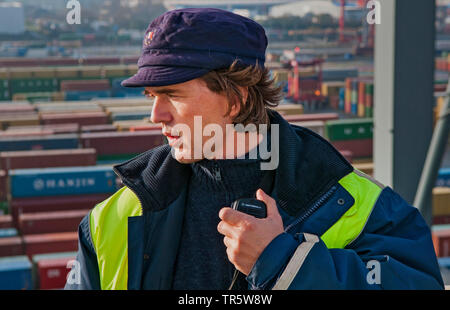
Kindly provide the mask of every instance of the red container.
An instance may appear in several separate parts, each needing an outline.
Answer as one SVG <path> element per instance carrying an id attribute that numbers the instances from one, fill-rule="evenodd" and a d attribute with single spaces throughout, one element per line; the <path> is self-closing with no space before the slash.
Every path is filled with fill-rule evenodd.
<path id="1" fill-rule="evenodd" d="M 161 132 L 149 131 L 142 131 L 138 132 L 121 132 L 99 133 L 89 133 L 81 134 L 80 139 L 81 143 L 84 148 L 95 148 L 98 155 L 105 155 L 126 154 L 141 153 L 160 145 L 164 144 L 164 137 Z"/>
<path id="2" fill-rule="evenodd" d="M 433 225 L 437 225 L 450 224 L 450 215 L 441 215 L 439 216 L 434 216 L 432 222 Z"/>
<path id="3" fill-rule="evenodd" d="M 64 196 L 44 197 L 39 197 L 39 199 L 33 198 L 17 198 L 10 201 L 10 206 L 14 224 L 18 227 L 19 215 L 28 213 L 60 211 L 79 210 L 83 210 L 92 209 L 97 204 L 108 198 L 111 194 L 92 194 L 90 195 Z"/>
<path id="4" fill-rule="evenodd" d="M 96 57 L 92 58 L 85 58 L 81 60 L 84 66 L 85 65 L 94 65 L 113 64 L 120 64 L 121 59 L 117 57 Z"/>
<path id="5" fill-rule="evenodd" d="M 5 170 L 14 169 L 39 168 L 60 167 L 83 166 L 92 166 L 96 165 L 96 159 L 97 157 L 96 150 L 91 148 L 92 149 L 76 149 L 54 150 L 18 151 L 10 152 L 0 152 L 0 168 Z"/>
<path id="6" fill-rule="evenodd" d="M 162 125 L 160 124 L 147 124 L 149 125 L 135 126 L 130 127 L 130 131 L 132 132 L 141 131 L 156 131 L 161 132 L 162 128 Z"/>
<path id="7" fill-rule="evenodd" d="M 15 256 L 24 255 L 25 253 L 24 245 L 22 237 L 8 237 L 6 238 L 0 238 L 0 257 L 9 256 Z"/>
<path id="8" fill-rule="evenodd" d="M 81 127 L 81 131 L 82 133 L 101 132 L 113 132 L 117 131 L 117 127 L 111 124 L 105 124 L 103 125 L 93 125 L 83 126 Z"/>
<path id="9" fill-rule="evenodd" d="M 437 256 L 440 257 L 446 257 L 450 256 L 450 229 L 442 229 L 440 230 L 436 230 L 432 232 L 433 246 L 434 244 L 435 251 Z"/>
<path id="10" fill-rule="evenodd" d="M 334 147 L 339 150 L 347 150 L 352 152 L 353 156 L 353 158 L 366 157 L 372 157 L 373 153 L 373 139 L 358 139 L 354 140 L 338 141 L 333 141 L 331 142 Z"/>
<path id="11" fill-rule="evenodd" d="M 37 271 L 39 279 L 39 289 L 60 289 L 64 288 L 66 282 L 67 276 L 70 270 L 67 266 L 70 261 L 75 259 L 75 255 L 74 257 L 54 258 L 44 259 L 40 260 L 37 264 Z"/>
<path id="12" fill-rule="evenodd" d="M 22 235 L 43 234 L 61 232 L 76 232 L 81 221 L 89 212 L 89 210 L 73 210 L 71 211 L 66 211 L 44 212 L 23 214 L 19 215 L 19 230 Z"/>
<path id="13" fill-rule="evenodd" d="M 335 113 L 316 113 L 312 114 L 304 114 L 292 115 L 288 115 L 282 116 L 289 122 L 310 121 L 315 121 L 319 120 L 321 121 L 334 120 L 339 119 L 339 114 Z"/>
<path id="14" fill-rule="evenodd" d="M 104 112 L 82 112 L 78 113 L 41 113 L 41 119 L 42 123 L 46 125 L 55 124 L 60 124 L 75 123 L 80 126 L 87 125 L 91 125 L 108 124 L 108 115 Z"/>
<path id="15" fill-rule="evenodd" d="M 109 80 L 67 80 L 65 81 L 61 81 L 60 91 L 96 91 L 109 90 L 111 87 Z"/>
<path id="16" fill-rule="evenodd" d="M 0 202 L 5 201 L 6 201 L 7 197 L 7 180 L 6 171 L 2 170 L 0 170 Z"/>
<path id="17" fill-rule="evenodd" d="M 12 216 L 10 215 L 0 215 L 0 229 L 9 228 L 14 228 L 13 222 L 12 220 Z"/>
<path id="18" fill-rule="evenodd" d="M 50 253 L 65 252 L 77 251 L 78 245 L 78 234 L 75 232 L 64 232 L 62 233 L 41 234 L 35 235 L 28 235 L 23 237 L 25 248 L 25 253 L 30 257 L 36 254 Z"/>

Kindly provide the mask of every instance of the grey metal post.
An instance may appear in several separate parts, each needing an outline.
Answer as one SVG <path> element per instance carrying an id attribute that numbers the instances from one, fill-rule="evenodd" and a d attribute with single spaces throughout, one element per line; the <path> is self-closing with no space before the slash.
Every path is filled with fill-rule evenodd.
<path id="1" fill-rule="evenodd" d="M 432 203 L 431 205 L 432 190 L 436 182 L 436 180 L 445 150 L 450 128 L 450 78 L 447 87 L 445 103 L 441 111 L 438 119 L 436 123 L 434 131 L 419 184 L 414 203 L 430 226 L 432 222 Z"/>
<path id="2" fill-rule="evenodd" d="M 435 1 L 411 0 L 379 0 L 381 11 L 381 23 L 376 26 L 375 51 L 374 153 L 374 175 L 380 182 L 390 186 L 407 201 L 412 204 L 415 195 L 421 172 L 432 133 L 432 110 L 434 81 L 435 7 Z"/>

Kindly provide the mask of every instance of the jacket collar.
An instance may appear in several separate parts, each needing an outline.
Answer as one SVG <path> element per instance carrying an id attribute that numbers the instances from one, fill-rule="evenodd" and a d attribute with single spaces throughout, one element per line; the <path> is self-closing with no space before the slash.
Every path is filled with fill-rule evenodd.
<path id="1" fill-rule="evenodd" d="M 279 206 L 291 216 L 297 216 L 301 214 L 344 176 L 353 170 L 352 166 L 323 138 L 311 131 L 303 127 L 290 125 L 281 115 L 274 111 L 269 112 L 271 124 L 279 124 L 279 164 L 275 174 L 274 189 Z M 169 145 L 163 145 L 146 152 L 124 163 L 114 166 L 114 170 L 121 177 L 124 184 L 134 191 L 141 201 L 145 210 L 157 211 L 165 208 L 171 204 L 179 195 L 188 182 L 191 172 L 190 166 L 176 161 L 171 154 Z"/>

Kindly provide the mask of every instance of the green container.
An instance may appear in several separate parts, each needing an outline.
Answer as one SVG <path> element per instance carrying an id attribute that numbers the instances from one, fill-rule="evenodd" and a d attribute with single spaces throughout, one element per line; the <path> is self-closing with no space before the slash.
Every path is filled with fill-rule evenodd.
<path id="1" fill-rule="evenodd" d="M 366 139 L 373 138 L 373 118 L 359 118 L 357 119 L 348 119 L 327 121 L 325 125 L 325 133 L 327 138 L 331 141 L 340 141 L 347 140 Z"/>
<path id="2" fill-rule="evenodd" d="M 373 107 L 370 107 L 366 106 L 365 109 L 365 117 L 368 118 L 372 118 L 373 116 Z"/>
<path id="3" fill-rule="evenodd" d="M 11 80 L 11 94 L 20 93 L 44 92 L 52 92 L 58 90 L 58 80 L 54 78 L 34 78 L 30 79 L 17 79 Z"/>
<path id="4" fill-rule="evenodd" d="M 7 101 L 11 100 L 11 96 L 9 91 L 7 90 L 0 90 L 0 100 L 4 101 L 7 100 Z"/>
<path id="5" fill-rule="evenodd" d="M 374 91 L 374 85 L 372 83 L 368 84 L 370 83 L 366 83 L 365 88 L 365 93 L 368 94 L 372 95 L 373 97 Z"/>
<path id="6" fill-rule="evenodd" d="M 4 215 L 9 214 L 9 209 L 8 202 L 6 201 L 2 201 L 4 202 L 0 202 L 0 215 Z"/>
<path id="7" fill-rule="evenodd" d="M 9 90 L 9 80 L 4 79 L 0 79 L 0 91 L 5 90 Z"/>

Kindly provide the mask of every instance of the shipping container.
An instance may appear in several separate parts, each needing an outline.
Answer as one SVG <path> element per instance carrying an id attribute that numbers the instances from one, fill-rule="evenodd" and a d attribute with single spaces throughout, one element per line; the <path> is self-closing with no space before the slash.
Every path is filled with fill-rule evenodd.
<path id="1" fill-rule="evenodd" d="M 33 265 L 34 287 L 42 290 L 45 289 L 60 289 L 64 288 L 68 275 L 71 269 L 71 261 L 75 260 L 77 252 L 61 252 L 63 253 L 42 254 L 34 255 L 32 259 Z"/>
<path id="2" fill-rule="evenodd" d="M 66 90 L 64 99 L 67 101 L 91 100 L 93 99 L 102 98 L 108 98 L 112 96 L 112 92 L 108 90 L 103 90 L 101 91 L 67 91 Z"/>
<path id="3" fill-rule="evenodd" d="M 148 130 L 152 131 L 161 132 L 162 131 L 162 127 L 161 123 L 156 124 L 150 123 L 150 124 L 138 126 L 134 126 L 130 127 L 129 131 L 133 132 L 136 131 L 148 131 Z"/>
<path id="4" fill-rule="evenodd" d="M 15 126 L 37 125 L 41 124 L 40 123 L 39 115 L 36 113 L 37 114 L 22 115 L 10 116 L 12 115 L 6 116 L 4 116 L 0 115 L 0 129 L 4 130 L 10 127 Z"/>
<path id="5" fill-rule="evenodd" d="M 20 214 L 19 216 L 18 225 L 21 235 L 40 234 L 63 232 L 76 232 L 81 221 L 89 212 L 89 210 L 70 210 L 68 211 L 62 211 L 44 212 Z"/>
<path id="6" fill-rule="evenodd" d="M 60 86 L 60 90 L 65 92 L 70 91 L 99 91 L 110 90 L 111 86 L 109 80 L 104 79 L 104 80 L 99 79 L 101 80 L 69 80 L 61 81 Z M 82 71 L 82 75 L 85 72 L 87 71 Z"/>
<path id="7" fill-rule="evenodd" d="M 0 238 L 4 238 L 15 237 L 19 235 L 17 229 L 15 228 L 0 228 Z"/>
<path id="8" fill-rule="evenodd" d="M 283 116 L 285 120 L 291 123 L 292 122 L 314 121 L 322 121 L 335 120 L 339 119 L 339 114 L 335 113 L 315 113 L 311 114 L 307 114 L 291 115 L 287 115 Z"/>
<path id="9" fill-rule="evenodd" d="M 103 125 L 94 125 L 82 126 L 81 128 L 81 132 L 84 133 L 104 132 L 113 132 L 117 131 L 117 127 L 112 124 L 105 124 Z"/>
<path id="10" fill-rule="evenodd" d="M 11 105 L 0 105 L 0 113 L 1 115 L 8 114 L 15 114 L 31 112 L 33 112 L 29 114 L 34 114 L 35 110 L 35 107 L 29 104 L 25 105 L 24 104 L 20 104 L 16 105 L 15 104 Z"/>
<path id="11" fill-rule="evenodd" d="M 446 215 L 442 216 L 433 216 L 432 220 L 432 224 L 435 225 L 441 225 L 450 224 L 450 215 Z"/>
<path id="12" fill-rule="evenodd" d="M 0 215 L 6 215 L 10 213 L 9 205 L 8 201 L 0 201 Z"/>
<path id="13" fill-rule="evenodd" d="M 0 169 L 8 170 L 13 169 L 40 168 L 60 167 L 83 166 L 94 166 L 96 163 L 96 149 L 76 149 L 54 150 L 25 151 L 11 152 L 0 152 Z"/>
<path id="14" fill-rule="evenodd" d="M 438 173 L 436 184 L 437 187 L 450 187 L 450 168 L 441 168 Z"/>
<path id="15" fill-rule="evenodd" d="M 18 169 L 9 171 L 11 197 L 16 198 L 73 195 L 92 194 L 97 193 L 112 193 L 116 191 L 116 177 L 111 166 L 90 166 L 86 167 L 73 167 L 55 168 L 33 169 Z"/>
<path id="16" fill-rule="evenodd" d="M 324 131 L 325 123 L 324 121 L 305 121 L 301 122 L 290 122 L 291 125 L 300 126 L 308 129 L 322 136 L 324 135 Z"/>
<path id="17" fill-rule="evenodd" d="M 0 229 L 10 228 L 14 228 L 12 216 L 12 215 L 7 214 L 9 215 L 0 215 Z"/>
<path id="18" fill-rule="evenodd" d="M 331 142 L 334 147 L 338 150 L 347 150 L 352 152 L 355 159 L 360 157 L 364 157 L 364 158 L 373 156 L 373 139 L 357 139 L 353 140 L 347 140 L 333 141 Z"/>
<path id="19" fill-rule="evenodd" d="M 353 119 L 331 120 L 326 122 L 325 127 L 326 136 L 328 140 L 333 141 L 353 140 L 362 139 L 371 139 L 373 136 L 373 118 L 356 118 L 358 119 Z"/>
<path id="20" fill-rule="evenodd" d="M 112 122 L 118 121 L 135 120 L 140 120 L 149 119 L 151 114 L 150 110 L 146 111 L 128 112 L 115 112 L 110 114 L 110 118 Z"/>
<path id="21" fill-rule="evenodd" d="M 26 138 L 32 136 L 50 136 L 54 134 L 55 133 L 51 130 L 34 129 L 29 131 L 23 130 L 18 131 L 16 130 L 12 130 L 0 131 L 0 138 L 7 137 L 19 137 Z"/>
<path id="22" fill-rule="evenodd" d="M 149 118 L 148 118 L 144 120 L 122 121 L 117 121 L 113 122 L 113 125 L 116 126 L 116 127 L 119 132 L 123 132 L 126 131 L 126 132 L 130 131 L 130 128 L 137 126 L 145 126 L 154 123 L 151 123 Z"/>
<path id="23" fill-rule="evenodd" d="M 105 193 L 101 194 L 93 194 L 79 195 L 61 196 L 39 197 L 39 199 L 33 198 L 15 198 L 11 200 L 11 214 L 14 225 L 18 226 L 19 216 L 23 214 L 42 212 L 68 211 L 73 210 L 78 210 L 91 209 L 95 207 L 95 205 L 107 199 L 110 195 L 110 193 Z"/>
<path id="24" fill-rule="evenodd" d="M 0 150 L 5 151 L 37 150 L 62 149 L 73 149 L 78 148 L 78 134 L 62 134 L 60 135 L 41 136 L 27 137 L 0 137 Z"/>
<path id="25" fill-rule="evenodd" d="M 434 189 L 433 187 L 432 198 L 432 204 L 433 216 L 445 216 L 450 215 L 450 187 L 435 187 Z"/>
<path id="26" fill-rule="evenodd" d="M 450 226 L 448 225 L 438 225 L 432 227 L 432 235 L 433 243 L 437 257 L 446 257 L 450 256 Z"/>
<path id="27" fill-rule="evenodd" d="M 95 104 L 88 101 L 83 101 L 79 102 L 49 103 L 37 103 L 35 104 L 40 114 L 57 113 L 67 113 L 74 112 L 78 113 L 83 112 L 101 112 L 103 111 L 101 107 Z"/>
<path id="28" fill-rule="evenodd" d="M 0 170 L 0 202 L 6 201 L 7 197 L 7 175 L 5 170 Z"/>
<path id="29" fill-rule="evenodd" d="M 0 257 L 24 255 L 25 251 L 22 237 L 16 236 L 17 237 L 0 238 Z"/>
<path id="30" fill-rule="evenodd" d="M 150 111 L 154 101 L 152 98 L 143 97 L 143 98 L 119 98 L 97 99 L 91 101 L 106 109 L 106 108 L 121 107 L 126 108 L 130 108 L 137 106 L 148 106 Z"/>
<path id="31" fill-rule="evenodd" d="M 75 232 L 64 232 L 62 233 L 41 234 L 35 235 L 28 235 L 23 237 L 25 249 L 25 253 L 30 257 L 37 254 L 77 251 L 78 245 L 78 234 Z"/>
<path id="32" fill-rule="evenodd" d="M 33 289 L 32 274 L 32 264 L 27 256 L 12 256 L 14 257 L 0 258 L 0 290 L 29 290 Z"/>
<path id="33" fill-rule="evenodd" d="M 76 123 L 80 126 L 89 125 L 93 125 L 108 124 L 108 116 L 103 112 L 86 112 L 82 113 L 51 113 L 41 114 L 41 120 L 44 125 L 54 124 Z"/>
<path id="34" fill-rule="evenodd" d="M 303 114 L 303 105 L 299 104 L 281 104 L 274 108 L 273 109 L 282 115 L 294 115 Z"/>
<path id="35" fill-rule="evenodd" d="M 150 115 L 150 113 L 152 109 L 152 105 L 148 104 L 147 105 L 137 106 L 131 106 L 111 107 L 105 107 L 105 112 L 109 115 L 113 114 L 114 113 L 121 113 L 140 112 L 144 112 Z"/>
<path id="36" fill-rule="evenodd" d="M 155 147 L 164 144 L 164 137 L 161 132 L 147 131 L 142 131 L 140 132 L 121 132 L 99 133 L 85 133 L 80 135 L 80 142 L 84 148 L 96 148 L 98 156 L 99 155 L 134 154 L 144 152 Z"/>
<path id="37" fill-rule="evenodd" d="M 341 150 L 339 151 L 344 158 L 350 163 L 354 162 L 353 161 L 353 153 L 351 151 L 345 150 Z"/>
<path id="38" fill-rule="evenodd" d="M 67 124 L 59 124 L 47 125 L 25 126 L 16 126 L 8 128 L 5 132 L 7 133 L 20 132 L 22 132 L 20 131 L 26 132 L 30 130 L 46 131 L 47 130 L 53 132 L 54 134 L 77 133 L 80 131 L 80 126 L 76 123 L 69 123 Z"/>

